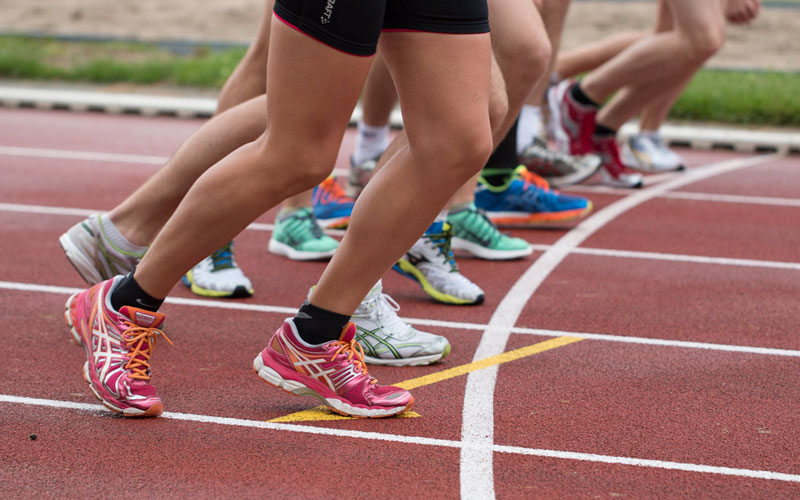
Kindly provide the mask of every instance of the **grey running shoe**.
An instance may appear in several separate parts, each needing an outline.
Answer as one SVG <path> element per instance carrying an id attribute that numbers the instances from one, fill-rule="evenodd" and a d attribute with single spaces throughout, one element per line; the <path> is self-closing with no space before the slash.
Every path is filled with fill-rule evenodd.
<path id="1" fill-rule="evenodd" d="M 520 158 L 521 163 L 527 166 L 530 171 L 546 179 L 550 185 L 557 188 L 579 183 L 587 179 L 597 172 L 602 162 L 600 157 L 594 154 L 578 155 L 570 155 L 549 148 L 545 141 L 535 137 L 533 143 L 525 149 Z"/>
<path id="2" fill-rule="evenodd" d="M 383 293 L 381 280 L 378 282 L 360 304 L 351 318 L 356 327 L 356 338 L 364 350 L 364 360 L 369 364 L 400 366 L 419 366 L 434 363 L 447 356 L 451 348 L 447 339 L 441 336 L 419 331 L 398 317 L 399 305 L 388 295 Z"/>
<path id="3" fill-rule="evenodd" d="M 380 155 L 379 155 L 371 159 L 366 160 L 358 164 L 354 162 L 352 156 L 350 160 L 349 183 L 347 190 L 347 194 L 349 197 L 356 198 L 364 188 L 371 178 L 377 165 Z"/>
<path id="4" fill-rule="evenodd" d="M 111 278 L 117 275 L 129 273 L 144 255 L 144 251 L 132 251 L 121 248 L 112 242 L 107 235 L 100 214 L 93 214 L 83 221 L 73 226 L 65 233 L 60 236 L 59 242 L 67 258 L 85 281 L 92 285 Z"/>
<path id="5" fill-rule="evenodd" d="M 682 158 L 670 149 L 663 141 L 658 133 L 645 133 L 633 134 L 625 141 L 622 151 L 622 160 L 625 165 L 631 168 L 647 172 L 658 172 L 679 171 L 685 169 Z"/>

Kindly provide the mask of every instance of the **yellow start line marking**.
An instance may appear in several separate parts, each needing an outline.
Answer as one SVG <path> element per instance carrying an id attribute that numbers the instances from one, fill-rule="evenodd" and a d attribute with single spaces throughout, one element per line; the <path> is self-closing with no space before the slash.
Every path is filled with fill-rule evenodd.
<path id="1" fill-rule="evenodd" d="M 391 385 L 409 390 L 443 381 L 493 366 L 498 365 L 574 343 L 585 339 L 576 337 L 559 337 L 476 361 Z M 338 420 L 344 420 L 353 418 L 335 414 L 322 405 L 317 407 L 269 420 L 269 422 L 288 422 Z M 419 413 L 408 411 L 401 414 L 396 418 L 410 418 L 419 417 Z"/>

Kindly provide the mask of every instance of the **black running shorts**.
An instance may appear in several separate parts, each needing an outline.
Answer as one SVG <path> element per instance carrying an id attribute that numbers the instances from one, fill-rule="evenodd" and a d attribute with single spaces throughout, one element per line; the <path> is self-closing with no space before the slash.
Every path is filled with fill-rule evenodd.
<path id="1" fill-rule="evenodd" d="M 334 48 L 354 55 L 369 56 L 375 53 L 380 31 L 416 31 L 453 34 L 465 34 L 484 33 L 489 32 L 487 0 L 275 0 L 274 14 L 286 24 Z"/>

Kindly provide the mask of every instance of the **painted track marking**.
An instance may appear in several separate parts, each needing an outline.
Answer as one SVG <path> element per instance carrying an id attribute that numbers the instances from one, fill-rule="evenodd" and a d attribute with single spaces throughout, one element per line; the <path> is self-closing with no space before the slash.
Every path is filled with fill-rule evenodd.
<path id="1" fill-rule="evenodd" d="M 126 154 L 73 150 L 4 146 L 0 146 L 0 155 L 40 158 L 102 162 L 153 165 L 163 165 L 169 157 L 132 154 Z"/>
<path id="2" fill-rule="evenodd" d="M 415 325 L 485 332 L 500 332 L 508 331 L 512 333 L 548 337 L 575 337 L 592 340 L 643 345 L 740 353 L 790 357 L 800 357 L 800 350 L 724 344 L 607 334 L 515 327 L 508 328 L 486 324 L 457 322 L 419 318 L 402 318 L 409 323 Z M 200 307 L 293 315 L 297 311 L 297 307 L 289 307 L 242 303 L 210 299 L 198 299 L 175 297 L 167 297 L 166 303 L 175 305 Z M 82 291 L 82 288 L 78 288 L 0 281 L 0 290 L 69 295 Z"/>
<path id="3" fill-rule="evenodd" d="M 397 383 L 390 384 L 408 390 L 436 383 L 490 367 L 506 363 L 561 347 L 583 340 L 582 338 L 569 337 L 563 336 L 514 350 L 505 352 L 489 358 L 461 365 Z M 272 422 L 308 421 L 321 419 L 316 417 L 325 415 L 324 420 L 330 420 L 325 413 L 335 415 L 326 411 L 324 406 L 317 407 L 270 420 Z M 351 418 L 339 416 L 339 420 Z"/>
<path id="4" fill-rule="evenodd" d="M 693 255 L 675 254 L 655 252 L 634 251 L 580 247 L 575 247 L 570 253 L 578 254 L 625 258 L 629 258 L 705 264 L 725 265 L 747 267 L 758 267 L 793 270 L 800 270 L 800 262 L 789 262 Z M 32 214 L 74 216 L 84 217 L 104 211 L 100 210 L 6 203 L 0 202 L 0 211 L 14 212 Z M 250 230 L 270 232 L 274 230 L 274 224 L 260 223 L 252 223 L 245 229 Z M 539 251 L 547 251 L 553 245 L 531 244 L 533 249 Z M 342 230 L 326 230 L 325 232 L 331 234 L 343 234 Z M 800 200 L 779 200 L 795 202 L 800 206 Z M 781 202 L 775 205 L 789 206 Z"/>
<path id="5" fill-rule="evenodd" d="M 800 483 L 800 475 L 766 470 L 758 470 L 656 460 L 565 451 L 508 446 L 491 444 L 488 448 L 487 453 L 500 453 L 565 460 L 580 461 L 691 472 L 717 474 L 721 475 Z M 260 429 L 347 438 L 459 449 L 473 447 L 488 446 L 475 443 L 466 443 L 459 441 L 382 433 L 280 423 L 174 412 L 165 412 L 160 418 L 179 421 Z M 0 403 L 14 404 L 100 413 L 107 414 L 107 410 L 102 405 L 43 399 L 0 394 Z"/>
<path id="6" fill-rule="evenodd" d="M 524 307 L 541 284 L 560 263 L 577 247 L 591 235 L 622 214 L 670 190 L 717 175 L 765 163 L 782 155 L 773 154 L 725 161 L 685 172 L 679 177 L 631 194 L 605 207 L 583 221 L 563 236 L 533 263 L 512 286 L 491 317 L 489 324 L 504 331 L 485 331 L 473 357 L 477 360 L 504 352 L 511 331 Z M 496 366 L 468 374 L 463 407 L 461 439 L 466 444 L 461 449 L 460 487 L 461 498 L 482 500 L 495 498 L 493 456 L 490 445 L 494 445 L 494 396 L 498 370 Z"/>

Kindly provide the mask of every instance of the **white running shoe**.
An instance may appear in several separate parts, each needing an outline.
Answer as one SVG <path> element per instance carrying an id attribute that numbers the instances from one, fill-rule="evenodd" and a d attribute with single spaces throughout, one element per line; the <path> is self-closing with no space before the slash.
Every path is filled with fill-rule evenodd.
<path id="1" fill-rule="evenodd" d="M 182 282 L 191 289 L 193 293 L 200 296 L 218 298 L 242 298 L 252 296 L 254 292 L 251 282 L 237 265 L 233 253 L 233 242 L 230 242 L 196 265 L 182 278 Z"/>
<path id="2" fill-rule="evenodd" d="M 447 356 L 452 348 L 446 338 L 417 330 L 402 320 L 397 313 L 400 308 L 396 301 L 382 291 L 382 282 L 379 280 L 355 311 L 351 318 L 356 327 L 356 338 L 364 350 L 364 360 L 369 364 L 400 366 L 419 366 L 434 363 Z"/>
<path id="3" fill-rule="evenodd" d="M 401 274 L 417 282 L 427 294 L 439 302 L 455 305 L 467 305 L 480 304 L 485 300 L 484 292 L 475 284 L 460 273 L 452 252 L 451 245 L 453 232 L 449 223 L 439 221 L 432 224 L 428 230 L 396 264 L 392 267 Z"/>
<path id="4" fill-rule="evenodd" d="M 66 232 L 59 237 L 59 242 L 67 258 L 85 281 L 92 285 L 119 275 L 128 274 L 144 255 L 147 248 L 122 245 L 120 241 L 114 242 L 110 235 L 114 228 L 105 227 L 101 214 L 93 214 L 83 221 L 73 226 Z"/>
<path id="5" fill-rule="evenodd" d="M 658 132 L 642 132 L 632 135 L 625 141 L 622 152 L 622 161 L 631 168 L 648 172 L 663 172 L 684 170 L 683 160 L 664 143 Z"/>

